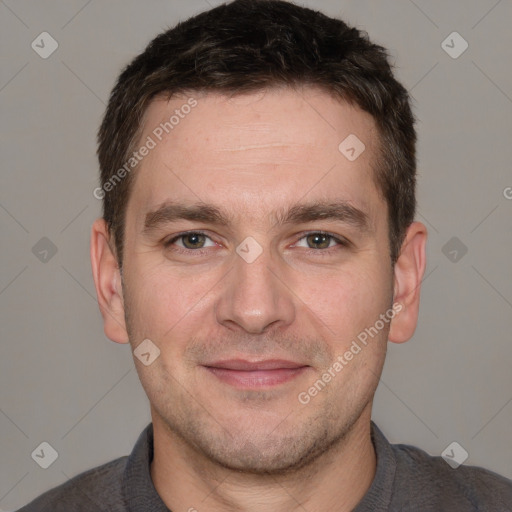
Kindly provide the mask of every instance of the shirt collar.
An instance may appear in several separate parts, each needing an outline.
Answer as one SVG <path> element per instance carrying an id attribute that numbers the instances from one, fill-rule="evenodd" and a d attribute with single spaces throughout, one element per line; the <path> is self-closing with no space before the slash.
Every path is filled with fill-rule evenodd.
<path id="1" fill-rule="evenodd" d="M 371 421 L 371 437 L 374 447 L 376 455 L 376 472 L 374 478 L 370 487 L 353 512 L 384 512 L 388 511 L 392 496 L 397 464 L 392 446 L 381 431 L 373 421 Z"/>
<path id="2" fill-rule="evenodd" d="M 128 459 L 123 476 L 123 493 L 126 503 L 128 512 L 139 512 L 142 510 L 150 510 L 153 512 L 170 512 L 158 494 L 151 478 L 150 469 L 150 465 L 153 459 L 154 448 L 153 427 L 151 422 L 143 431 L 140 435 Z"/>

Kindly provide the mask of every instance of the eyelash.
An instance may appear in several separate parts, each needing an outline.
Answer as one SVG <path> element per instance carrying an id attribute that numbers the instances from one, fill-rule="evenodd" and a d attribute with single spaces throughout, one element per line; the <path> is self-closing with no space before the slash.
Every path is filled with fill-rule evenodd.
<path id="1" fill-rule="evenodd" d="M 335 250 L 339 249 L 339 247 L 347 247 L 351 244 L 345 239 L 325 231 L 312 231 L 303 234 L 299 239 L 299 241 L 308 236 L 317 234 L 318 235 L 327 236 L 339 244 L 336 246 L 325 249 L 305 249 L 309 253 L 315 253 L 315 255 L 320 256 L 330 255 Z M 203 255 L 209 248 L 197 249 L 186 249 L 178 247 L 171 248 L 172 245 L 178 240 L 192 234 L 202 235 L 213 241 L 205 232 L 199 231 L 186 231 L 188 232 L 183 232 L 164 242 L 164 248 L 172 250 L 181 254 L 191 255 L 191 253 L 195 253 L 199 256 Z"/>

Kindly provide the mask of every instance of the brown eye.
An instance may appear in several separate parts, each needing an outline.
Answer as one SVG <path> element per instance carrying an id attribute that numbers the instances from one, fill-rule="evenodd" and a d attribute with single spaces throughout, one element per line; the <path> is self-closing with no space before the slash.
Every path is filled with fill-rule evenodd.
<path id="1" fill-rule="evenodd" d="M 183 235 L 179 238 L 183 241 L 183 246 L 188 249 L 193 249 L 202 248 L 205 242 L 205 235 L 198 233 L 188 233 L 190 234 Z"/>
<path id="2" fill-rule="evenodd" d="M 191 250 L 191 251 L 210 247 L 206 245 L 207 240 L 212 240 L 208 236 L 203 233 L 199 232 L 185 232 L 187 233 L 182 233 L 165 242 L 164 243 L 164 247 L 169 249 L 173 248 L 177 250 Z"/>
<path id="3" fill-rule="evenodd" d="M 295 245 L 297 247 L 301 247 L 307 250 L 311 253 L 319 256 L 328 255 L 332 255 L 333 253 L 342 249 L 350 247 L 350 242 L 342 236 L 338 236 L 327 232 L 320 231 L 316 232 L 304 233 L 303 235 Z"/>
<path id="4" fill-rule="evenodd" d="M 321 233 L 312 233 L 314 234 L 306 235 L 306 239 L 310 248 L 317 249 L 325 249 L 329 247 L 331 241 L 332 241 L 333 237 L 329 235 Z"/>

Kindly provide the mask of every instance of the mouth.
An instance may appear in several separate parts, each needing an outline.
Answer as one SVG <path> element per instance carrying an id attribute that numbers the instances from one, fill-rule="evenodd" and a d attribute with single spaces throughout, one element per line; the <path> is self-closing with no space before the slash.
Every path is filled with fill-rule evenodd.
<path id="1" fill-rule="evenodd" d="M 231 360 L 219 361 L 203 366 L 205 369 L 222 382 L 237 388 L 244 389 L 253 389 L 268 388 L 280 385 L 290 381 L 296 378 L 307 370 L 310 366 L 290 361 L 277 359 L 253 362 L 240 359 L 235 359 Z"/>

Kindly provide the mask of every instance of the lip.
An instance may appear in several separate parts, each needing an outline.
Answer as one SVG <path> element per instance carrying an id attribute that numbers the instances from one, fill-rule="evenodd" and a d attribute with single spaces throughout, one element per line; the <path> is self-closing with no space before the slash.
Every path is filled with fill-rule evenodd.
<path id="1" fill-rule="evenodd" d="M 228 360 L 217 361 L 203 366 L 211 368 L 217 368 L 230 370 L 251 371 L 285 369 L 294 369 L 306 366 L 304 364 L 282 359 L 271 359 L 259 361 L 253 361 L 253 362 L 242 359 L 232 359 Z"/>
<path id="2" fill-rule="evenodd" d="M 232 386 L 243 389 L 253 389 L 277 386 L 290 381 L 306 371 L 310 366 L 287 360 L 276 359 L 260 361 L 249 361 L 241 359 L 232 359 L 230 360 L 218 361 L 204 366 L 204 368 L 221 381 Z"/>

